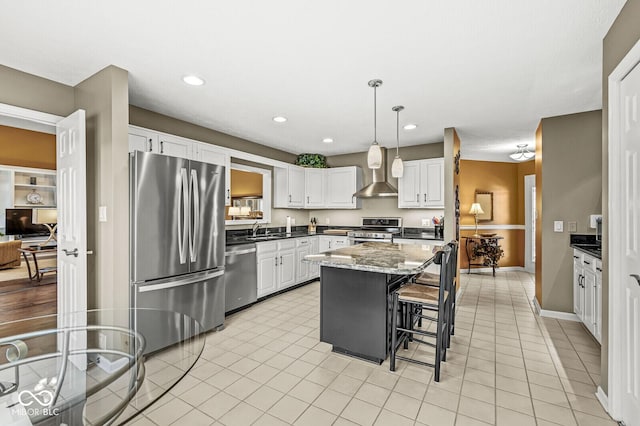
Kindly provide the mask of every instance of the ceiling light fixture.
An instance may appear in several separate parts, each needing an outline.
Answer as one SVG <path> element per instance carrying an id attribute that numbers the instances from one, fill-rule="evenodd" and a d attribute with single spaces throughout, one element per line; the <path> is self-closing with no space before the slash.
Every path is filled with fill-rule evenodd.
<path id="1" fill-rule="evenodd" d="M 417 128 L 418 126 L 415 124 L 407 124 L 402 128 L 405 130 L 413 130 Z"/>
<path id="2" fill-rule="evenodd" d="M 287 118 L 283 116 L 275 116 L 274 118 L 273 116 L 273 121 L 279 123 L 283 123 L 287 121 Z"/>
<path id="3" fill-rule="evenodd" d="M 382 154 L 380 146 L 377 141 L 377 88 L 383 84 L 382 80 L 376 79 L 368 81 L 368 85 L 374 89 L 374 139 L 368 151 L 367 157 L 368 167 L 371 169 L 377 169 L 381 167 L 382 161 Z"/>
<path id="4" fill-rule="evenodd" d="M 518 144 L 517 147 L 518 148 L 516 152 L 509 155 L 510 158 L 516 161 L 525 161 L 535 157 L 535 153 L 531 152 L 527 149 L 528 144 Z"/>
<path id="5" fill-rule="evenodd" d="M 324 138 L 322 141 L 322 142 L 327 143 L 332 143 L 335 141 L 331 138 Z"/>
<path id="6" fill-rule="evenodd" d="M 396 155 L 394 160 L 392 164 L 392 176 L 396 178 L 401 178 L 403 175 L 403 162 L 399 155 L 399 114 L 404 108 L 404 106 L 393 106 L 392 111 L 396 112 L 397 118 L 397 126 L 396 132 L 397 146 Z"/>
<path id="7" fill-rule="evenodd" d="M 187 75 L 183 77 L 183 80 L 186 84 L 194 86 L 200 86 L 204 85 L 205 81 L 201 78 L 195 75 Z"/>

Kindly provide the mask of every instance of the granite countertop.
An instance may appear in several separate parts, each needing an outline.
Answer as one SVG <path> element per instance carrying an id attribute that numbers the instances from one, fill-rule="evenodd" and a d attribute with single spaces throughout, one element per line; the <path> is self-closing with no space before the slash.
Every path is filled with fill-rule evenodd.
<path id="1" fill-rule="evenodd" d="M 595 235 L 591 234 L 570 234 L 570 247 L 577 249 L 598 259 L 602 259 L 601 248 L 601 242 Z"/>
<path id="2" fill-rule="evenodd" d="M 596 258 L 601 260 L 602 257 L 601 248 L 599 245 L 591 244 L 587 244 L 573 243 L 575 244 L 570 244 L 570 247 L 577 249 Z"/>
<path id="3" fill-rule="evenodd" d="M 433 258 L 435 253 L 441 246 L 441 244 L 427 245 L 402 244 L 378 242 L 365 242 L 365 243 L 337 249 L 314 255 L 306 255 L 304 261 L 316 262 L 324 266 L 389 274 L 406 275 L 419 273 L 428 265 Z"/>
<path id="4" fill-rule="evenodd" d="M 254 239 L 248 235 L 235 236 L 231 237 L 227 237 L 226 242 L 226 246 L 230 246 L 244 244 L 248 244 L 269 241 L 275 241 L 283 239 L 296 238 L 319 235 L 318 233 L 310 233 L 306 231 L 296 231 L 289 234 L 272 233 L 268 234 L 268 238 L 262 238 Z M 265 234 L 259 234 L 259 237 L 263 237 Z"/>

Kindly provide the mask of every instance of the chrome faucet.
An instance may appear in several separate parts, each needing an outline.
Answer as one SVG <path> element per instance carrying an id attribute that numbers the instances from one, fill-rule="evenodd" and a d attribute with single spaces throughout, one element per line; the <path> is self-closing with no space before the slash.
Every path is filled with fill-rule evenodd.
<path id="1" fill-rule="evenodd" d="M 260 225 L 257 220 L 253 225 L 252 228 L 252 236 L 255 237 L 256 237 L 258 231 L 261 225 Z"/>

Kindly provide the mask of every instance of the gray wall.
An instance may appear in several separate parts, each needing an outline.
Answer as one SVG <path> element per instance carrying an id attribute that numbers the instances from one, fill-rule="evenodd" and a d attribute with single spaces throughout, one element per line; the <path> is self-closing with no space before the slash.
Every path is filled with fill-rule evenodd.
<path id="1" fill-rule="evenodd" d="M 601 139 L 602 129 L 601 110 L 548 118 L 542 120 L 542 229 L 542 296 L 541 307 L 546 310 L 566 312 L 573 312 L 573 290 L 572 286 L 573 266 L 572 250 L 569 246 L 568 220 L 577 222 L 577 233 L 595 233 L 589 226 L 589 215 L 601 213 L 602 186 L 601 171 Z M 564 221 L 564 233 L 554 233 L 553 221 Z"/>
<path id="2" fill-rule="evenodd" d="M 89 286 L 89 297 L 88 304 L 90 308 L 127 308 L 129 304 L 129 252 L 128 153 L 128 72 L 111 65 L 77 85 L 75 89 L 75 106 L 86 110 L 87 142 L 87 215 L 88 249 L 94 251 L 94 256 L 88 256 L 89 266 L 88 282 L 94 284 Z M 107 206 L 108 221 L 103 223 L 98 222 L 98 206 Z"/>
<path id="3" fill-rule="evenodd" d="M 62 116 L 66 116 L 72 113 L 75 109 L 74 91 L 73 87 L 65 85 L 0 65 L 0 103 L 3 103 L 33 110 Z"/>
<path id="4" fill-rule="evenodd" d="M 318 218 L 318 225 L 325 225 L 328 218 L 331 226 L 360 226 L 362 216 L 398 217 L 402 217 L 404 226 L 417 227 L 421 226 L 421 219 L 444 215 L 442 209 L 427 210 L 423 209 L 397 209 L 397 198 L 373 198 L 362 200 L 362 209 L 350 210 L 339 210 L 325 209 L 309 211 L 308 216 Z M 327 157 L 327 162 L 330 167 L 353 166 L 360 166 L 363 170 L 363 185 L 371 184 L 374 175 L 367 165 L 367 152 L 355 153 L 331 156 Z M 400 157 L 405 161 L 432 158 L 443 157 L 443 143 L 425 144 L 400 148 Z M 391 166 L 396 153 L 395 149 L 388 148 L 387 153 L 387 181 L 397 189 L 397 178 L 391 177 Z"/>
<path id="5" fill-rule="evenodd" d="M 602 118 L 602 171 L 603 175 L 602 184 L 603 228 L 603 260 L 602 313 L 601 380 L 600 385 L 604 391 L 608 393 L 608 327 L 609 301 L 608 294 L 609 290 L 608 275 L 608 235 L 607 231 L 608 217 L 608 151 L 609 147 L 608 134 L 608 77 L 621 60 L 640 39 L 640 0 L 628 0 L 605 37 L 603 43 L 603 49 L 602 96 L 603 111 Z"/>

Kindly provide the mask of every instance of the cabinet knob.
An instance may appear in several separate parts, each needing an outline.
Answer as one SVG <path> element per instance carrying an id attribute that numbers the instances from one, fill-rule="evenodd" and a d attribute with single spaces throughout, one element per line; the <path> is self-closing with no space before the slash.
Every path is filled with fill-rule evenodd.
<path id="1" fill-rule="evenodd" d="M 160 141 L 160 153 L 163 154 L 163 151 L 164 141 Z"/>
<path id="2" fill-rule="evenodd" d="M 149 145 L 149 152 L 152 152 L 153 150 L 152 140 L 150 137 L 148 141 Z"/>
<path id="3" fill-rule="evenodd" d="M 278 266 L 278 260 L 276 255 L 275 260 L 275 266 Z"/>
<path id="4" fill-rule="evenodd" d="M 416 201 L 419 202 L 419 194 L 416 194 Z"/>
<path id="5" fill-rule="evenodd" d="M 289 202 L 291 202 L 292 197 L 293 196 L 289 195 Z"/>
<path id="6" fill-rule="evenodd" d="M 427 195 L 425 192 L 424 197 L 424 201 L 426 204 L 427 200 Z"/>
<path id="7" fill-rule="evenodd" d="M 310 197 L 308 195 L 307 198 L 307 202 L 309 205 L 310 200 L 309 202 Z"/>
<path id="8" fill-rule="evenodd" d="M 280 257 L 280 264 L 281 266 L 283 262 L 283 258 L 281 255 Z"/>
<path id="9" fill-rule="evenodd" d="M 591 262 L 584 260 L 582 261 L 586 264 L 589 264 L 590 266 Z"/>

